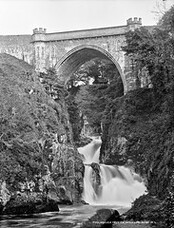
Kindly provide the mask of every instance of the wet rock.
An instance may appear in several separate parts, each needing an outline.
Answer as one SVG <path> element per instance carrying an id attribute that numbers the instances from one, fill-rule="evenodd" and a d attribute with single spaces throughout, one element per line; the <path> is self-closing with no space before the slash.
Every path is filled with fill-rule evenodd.
<path id="1" fill-rule="evenodd" d="M 0 190 L 0 197 L 1 201 L 0 206 L 0 214 L 27 214 L 47 212 L 53 211 L 57 211 L 59 210 L 58 205 L 58 197 L 56 187 L 54 182 L 50 174 L 50 172 L 48 166 L 44 166 L 43 172 L 44 176 L 38 175 L 32 180 L 28 180 L 27 178 L 22 182 L 18 182 L 18 188 L 14 191 L 10 191 L 7 189 L 6 182 L 1 181 Z M 10 188 L 9 184 L 8 188 Z"/>
<path id="2" fill-rule="evenodd" d="M 76 146 L 78 147 L 82 147 L 90 143 L 92 140 L 91 138 L 85 137 L 84 136 L 80 138 L 80 140 L 75 142 Z"/>
<path id="3" fill-rule="evenodd" d="M 153 196 L 148 195 L 144 195 L 135 200 L 131 209 L 129 210 L 124 214 L 123 215 L 124 219 L 130 221 L 130 220 L 133 221 L 151 220 L 152 221 L 156 219 L 157 218 L 154 218 L 159 216 L 159 210 L 161 203 L 161 201 L 155 197 Z"/>
<path id="4" fill-rule="evenodd" d="M 66 203 L 68 195 L 69 199 L 68 201 L 75 202 L 81 200 L 81 196 L 83 191 L 83 183 L 84 169 L 84 165 L 83 163 L 80 155 L 76 149 L 69 145 L 58 144 L 58 147 L 55 154 L 54 153 L 54 158 L 52 163 L 52 167 L 53 179 L 55 183 L 55 184 L 58 188 L 58 196 L 59 194 L 59 186 L 64 186 L 66 190 L 65 198 L 63 200 L 63 195 L 62 194 L 59 196 L 62 202 L 65 201 Z"/>
<path id="5" fill-rule="evenodd" d="M 11 196 L 9 191 L 6 186 L 6 182 L 1 180 L 0 181 L 0 206 L 1 204 L 0 209 L 2 205 L 2 208 L 9 200 Z"/>
<path id="6" fill-rule="evenodd" d="M 83 223 L 82 228 L 97 228 L 112 227 L 113 222 L 116 221 L 122 221 L 122 219 L 118 211 L 117 210 L 107 209 L 102 209 L 98 210 L 94 216 L 93 216 L 87 221 Z"/>
<path id="7" fill-rule="evenodd" d="M 122 166 L 120 165 L 125 165 L 125 164 L 127 160 L 126 150 L 127 146 L 127 139 L 124 137 L 122 137 L 118 134 L 117 138 L 112 136 L 110 137 L 110 141 L 108 142 L 109 146 L 108 150 L 105 152 L 107 152 L 104 157 L 103 155 L 102 157 L 103 151 L 105 147 L 106 141 L 101 147 L 101 158 L 102 162 L 108 165 L 117 165 Z"/>
<path id="8" fill-rule="evenodd" d="M 58 202 L 52 199 L 45 199 L 40 205 L 36 205 L 36 209 L 34 213 L 39 213 L 50 212 L 59 211 Z"/>
<path id="9" fill-rule="evenodd" d="M 74 178 L 75 182 L 74 184 L 75 188 L 75 193 L 76 191 L 75 195 L 76 197 L 74 198 L 74 202 L 78 202 L 81 201 L 81 197 L 83 192 L 84 186 L 83 178 L 84 178 L 85 167 L 82 160 L 79 156 L 79 153 L 77 152 L 78 153 L 75 159 L 75 165 L 74 163 L 75 173 L 75 180 Z"/>
<path id="10" fill-rule="evenodd" d="M 93 170 L 92 175 L 92 177 L 93 187 L 97 195 L 100 195 L 101 188 L 101 184 L 100 169 L 100 165 L 97 163 L 91 163 L 91 166 Z"/>
<path id="11" fill-rule="evenodd" d="M 21 194 L 11 197 L 11 198 L 8 202 L 3 209 L 2 214 L 28 214 L 39 213 L 55 211 L 59 211 L 58 204 L 58 202 L 45 196 L 41 194 L 31 193 L 32 194 L 21 193 Z"/>
<path id="12" fill-rule="evenodd" d="M 72 197 L 68 196 L 68 192 L 65 187 L 66 186 L 60 186 L 57 188 L 59 199 L 59 204 L 71 205 L 73 203 L 71 198 Z"/>
<path id="13" fill-rule="evenodd" d="M 171 186 L 169 180 L 172 174 L 173 142 L 173 131 L 171 130 L 170 119 L 167 109 L 162 108 L 166 105 L 166 98 L 164 97 L 159 101 L 157 102 L 153 94 L 153 90 L 145 88 L 141 88 L 130 92 L 123 96 L 114 100 L 112 104 L 113 115 L 112 119 L 109 119 L 109 113 L 110 109 L 108 109 L 108 113 L 105 113 L 108 118 L 103 123 L 102 146 L 100 152 L 100 161 L 105 164 L 112 165 L 125 165 L 132 168 L 145 179 L 148 192 L 152 195 L 156 195 L 160 200 L 164 200 L 167 192 L 166 189 Z M 153 109 L 154 104 L 158 103 L 158 109 Z M 131 164 L 128 162 L 132 160 Z"/>
<path id="14" fill-rule="evenodd" d="M 80 203 L 84 205 L 89 205 L 89 203 L 85 202 L 87 201 L 81 200 Z"/>

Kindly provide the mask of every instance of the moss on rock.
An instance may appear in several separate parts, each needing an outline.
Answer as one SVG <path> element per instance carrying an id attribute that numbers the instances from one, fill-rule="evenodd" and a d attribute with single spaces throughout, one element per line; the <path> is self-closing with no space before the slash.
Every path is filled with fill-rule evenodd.
<path id="1" fill-rule="evenodd" d="M 66 106 L 63 88 L 59 88 L 60 91 L 58 99 L 54 100 L 47 94 L 38 77 L 31 66 L 24 62 L 16 58 L 6 54 L 0 54 L 0 141 L 0 180 L 6 183 L 6 187 L 9 191 L 12 197 L 17 196 L 17 193 L 32 193 L 45 194 L 54 198 L 50 198 L 50 200 L 56 200 L 60 199 L 57 188 L 63 185 L 71 197 L 72 202 L 80 200 L 81 194 L 83 187 L 83 163 L 79 154 L 74 145 L 71 127 L 69 121 L 69 117 Z M 57 183 L 57 176 L 59 176 L 59 180 Z M 23 197 L 19 194 L 18 198 Z M 77 171 L 78 176 L 75 175 Z M 48 177 L 48 179 L 43 178 Z"/>
<path id="2" fill-rule="evenodd" d="M 100 159 L 103 163 L 122 165 L 128 165 L 130 159 L 133 163 L 134 169 L 147 180 L 147 188 L 150 194 L 159 197 L 162 201 L 165 197 L 165 190 L 169 184 L 169 178 L 172 172 L 174 151 L 173 131 L 170 122 L 170 116 L 165 106 L 165 96 L 161 101 L 154 98 L 152 90 L 144 88 L 130 92 L 121 98 L 114 99 L 108 106 L 108 114 L 106 111 L 106 118 L 104 121 L 104 130 L 102 138 L 103 143 L 102 145 Z M 112 117 L 110 114 L 110 110 L 112 110 Z"/>

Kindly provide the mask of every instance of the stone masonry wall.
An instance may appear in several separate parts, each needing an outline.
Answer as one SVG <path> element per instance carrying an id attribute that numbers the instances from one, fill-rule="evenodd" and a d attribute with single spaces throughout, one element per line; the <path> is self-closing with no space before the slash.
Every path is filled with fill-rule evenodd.
<path id="1" fill-rule="evenodd" d="M 115 63 L 121 75 L 123 81 L 124 87 L 124 91 L 126 92 L 135 88 L 135 81 L 130 74 L 130 69 L 129 62 L 121 48 L 125 42 L 125 35 L 129 30 L 133 30 L 140 27 L 142 23 L 141 19 L 135 18 L 132 20 L 131 18 L 127 20 L 127 25 L 114 27 L 85 30 L 67 32 L 55 33 L 46 33 L 46 29 L 39 28 L 33 30 L 32 41 L 34 45 L 35 60 L 36 66 L 35 66 L 37 71 L 45 71 L 45 68 L 54 67 L 56 66 L 58 70 L 61 65 L 68 61 L 73 67 L 79 67 L 81 61 L 76 58 L 72 59 L 72 54 L 76 53 L 76 49 L 82 47 L 82 49 L 92 47 L 96 48 L 100 48 L 101 52 L 106 53 L 106 57 Z M 68 67 L 68 64 L 66 63 L 65 68 L 59 73 L 65 77 L 70 77 L 65 73 L 64 75 L 64 69 Z M 75 60 L 77 62 L 76 66 L 74 65 Z M 83 56 L 79 55 L 79 59 Z M 69 57 L 71 60 L 69 61 Z"/>
<path id="2" fill-rule="evenodd" d="M 16 58 L 21 59 L 32 65 L 34 64 L 33 48 L 33 44 L 31 42 L 31 35 L 6 35 L 8 36 L 2 35 L 0 37 L 0 53 L 6 53 L 16 57 Z"/>
<path id="3" fill-rule="evenodd" d="M 130 30 L 134 30 L 142 25 L 141 19 L 136 18 L 132 19 L 131 18 L 127 20 L 127 25 L 107 28 L 92 29 L 86 30 L 75 31 L 55 33 L 46 33 L 46 29 L 39 28 L 33 30 L 33 35 L 16 35 L 0 36 L 0 53 L 7 53 L 17 58 L 21 59 L 34 66 L 37 72 L 43 71 L 50 67 L 56 66 L 57 68 L 61 65 L 63 61 L 71 55 L 76 48 L 80 47 L 84 47 L 93 46 L 102 50 L 107 54 L 106 57 L 115 63 L 120 68 L 121 74 L 125 89 L 125 92 L 134 89 L 135 85 L 135 80 L 132 76 L 130 69 L 129 61 L 126 57 L 121 47 L 125 44 L 125 33 Z"/>

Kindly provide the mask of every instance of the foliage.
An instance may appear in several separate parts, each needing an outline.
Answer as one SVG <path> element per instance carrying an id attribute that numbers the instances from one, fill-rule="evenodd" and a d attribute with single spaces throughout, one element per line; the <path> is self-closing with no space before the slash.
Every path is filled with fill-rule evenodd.
<path id="1" fill-rule="evenodd" d="M 155 93 L 159 94 L 167 92 L 170 88 L 170 84 L 173 79 L 173 65 L 174 61 L 173 56 L 174 44 L 173 40 L 170 36 L 167 31 L 162 30 L 158 28 L 155 29 L 151 32 L 144 28 L 139 29 L 134 32 L 129 32 L 127 35 L 127 45 L 124 49 L 129 57 L 131 58 L 134 64 L 137 71 L 141 71 L 144 67 L 148 70 L 151 82 Z"/>
<path id="2" fill-rule="evenodd" d="M 132 62 L 135 69 L 136 69 L 137 75 L 141 80 L 144 76 L 142 72 L 145 68 L 149 74 L 149 78 L 152 85 L 155 101 L 155 108 L 161 106 L 161 102 L 163 102 L 163 96 L 166 100 L 166 104 L 165 108 L 170 114 L 171 127 L 173 126 L 174 112 L 174 67 L 174 36 L 172 24 L 173 23 L 174 7 L 172 7 L 170 11 L 165 14 L 159 24 L 161 25 L 151 30 L 149 30 L 143 27 L 139 29 L 134 31 L 130 31 L 126 36 L 127 44 L 124 49 Z"/>
<path id="3" fill-rule="evenodd" d="M 76 102 L 78 105 L 82 113 L 86 116 L 87 120 L 90 125 L 96 132 L 100 133 L 102 120 L 104 117 L 105 109 L 109 102 L 113 99 L 118 96 L 122 96 L 123 92 L 123 87 L 121 79 L 114 64 L 97 60 L 92 62 L 92 65 L 88 64 L 88 66 L 85 70 L 85 74 L 87 74 L 89 78 L 93 79 L 93 83 L 89 83 L 86 85 L 81 86 L 79 91 L 77 94 L 76 98 Z"/>
<path id="4" fill-rule="evenodd" d="M 6 54 L 0 54 L 0 92 L 1 90 L 0 99 L 0 179 L 4 180 L 5 179 L 10 186 L 17 187 L 18 180 L 23 180 L 26 178 L 33 178 L 34 174 L 42 172 L 43 165 L 47 163 L 47 158 L 48 154 L 44 151 L 49 149 L 45 149 L 46 142 L 53 139 L 57 133 L 61 134 L 65 132 L 63 120 L 62 109 L 60 105 L 52 100 L 45 92 L 41 84 L 32 67 L 26 63 Z"/>
<path id="5" fill-rule="evenodd" d="M 85 85 L 103 83 L 107 83 L 109 79 L 110 80 L 111 80 L 113 76 L 113 73 L 112 73 L 115 69 L 115 65 L 111 62 L 108 60 L 100 59 L 96 58 L 89 61 L 87 62 L 80 67 L 74 74 L 70 79 L 67 84 L 67 88 L 69 89 L 73 87 L 77 87 L 80 85 Z"/>
<path id="6" fill-rule="evenodd" d="M 173 182 L 171 181 L 173 169 L 174 145 L 173 135 L 174 123 L 174 46 L 173 20 L 174 10 L 173 6 L 170 11 L 165 14 L 156 28 L 147 29 L 143 27 L 135 31 L 131 31 L 126 35 L 127 45 L 123 47 L 130 60 L 131 65 L 134 69 L 134 74 L 140 82 L 144 76 L 143 71 L 147 71 L 150 83 L 148 88 L 140 88 L 127 94 L 123 97 L 115 99 L 110 105 L 106 111 L 106 119 L 104 129 L 103 138 L 104 146 L 102 146 L 101 155 L 102 162 L 107 161 L 108 164 L 113 164 L 112 162 L 119 164 L 119 160 L 127 161 L 132 158 L 135 170 L 145 177 L 148 191 L 151 196 L 161 200 L 163 202 L 155 212 L 151 211 L 148 218 L 156 222 L 157 227 L 173 227 L 173 207 Z M 136 210 L 132 214 L 132 216 L 141 216 L 140 212 L 144 213 L 142 209 L 146 208 L 148 202 L 145 201 L 145 205 L 142 206 L 137 204 Z M 125 138 L 124 153 L 120 153 L 119 143 L 118 138 Z"/>
<path id="7" fill-rule="evenodd" d="M 125 213 L 126 220 L 140 221 L 145 220 L 145 221 L 152 220 L 150 221 L 157 219 L 158 217 L 158 211 L 161 205 L 161 201 L 156 198 L 152 196 L 147 194 L 148 195 L 143 195 L 141 196 L 133 202 L 132 207 L 132 208 Z"/>
<path id="8" fill-rule="evenodd" d="M 163 29 L 169 32 L 171 32 L 172 35 L 174 31 L 174 16 L 173 12 L 174 10 L 174 6 L 172 6 L 163 16 L 160 20 L 159 19 L 158 26 L 159 26 Z"/>
<path id="9" fill-rule="evenodd" d="M 87 118 L 88 122 L 92 128 L 94 128 L 96 132 L 100 131 L 100 127 L 101 123 L 102 113 L 105 107 L 104 96 L 103 98 L 103 93 L 102 93 L 104 89 L 101 85 L 91 85 L 87 86 L 83 86 L 80 90 L 80 92 L 77 96 L 76 100 L 80 109 L 82 112 Z"/>
<path id="10" fill-rule="evenodd" d="M 83 116 L 79 109 L 77 104 L 75 100 L 75 96 L 70 92 L 70 93 L 66 99 L 67 108 L 69 115 L 69 119 L 72 126 L 73 140 L 76 142 L 80 141 L 80 137 L 81 131 L 82 130 L 84 121 L 83 120 Z"/>
<path id="11" fill-rule="evenodd" d="M 40 79 L 42 84 L 44 87 L 47 94 L 55 100 L 57 101 L 61 99 L 62 96 L 65 91 L 63 90 L 63 86 L 59 80 L 57 74 L 56 69 L 51 67 L 47 69 L 46 68 L 46 72 L 41 72 L 39 76 Z"/>
<path id="12" fill-rule="evenodd" d="M 167 189 L 167 195 L 159 211 L 159 218 L 156 222 L 156 227 L 165 228 L 165 227 L 172 228 L 174 227 L 174 170 L 173 172 L 170 179 L 169 186 Z"/>

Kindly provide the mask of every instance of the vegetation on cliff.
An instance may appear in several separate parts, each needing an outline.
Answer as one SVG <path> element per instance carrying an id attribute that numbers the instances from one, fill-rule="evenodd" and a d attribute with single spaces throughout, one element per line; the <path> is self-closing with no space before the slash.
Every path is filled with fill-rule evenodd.
<path id="1" fill-rule="evenodd" d="M 31 66 L 24 62 L 6 54 L 1 54 L 0 57 L 0 149 L 0 192 L 1 206 L 11 207 L 11 205 L 16 205 L 16 208 L 23 205 L 18 205 L 23 202 L 22 197 L 28 202 L 38 202 L 37 197 L 43 196 L 48 197 L 52 200 L 56 200 L 56 202 L 71 202 L 79 199 L 83 189 L 83 164 L 81 159 L 73 145 L 72 134 L 68 113 L 66 107 L 63 88 L 59 87 L 54 81 L 50 84 L 49 77 L 52 72 L 42 77 L 42 84 Z M 56 93 L 54 93 L 53 87 L 56 88 Z M 14 209 L 8 209 L 13 212 Z M 46 82 L 44 85 L 44 79 Z"/>
<path id="2" fill-rule="evenodd" d="M 46 162 L 47 163 L 46 159 L 48 155 L 46 155 L 43 149 L 44 144 L 53 138 L 56 133 L 65 134 L 66 130 L 63 124 L 65 117 L 62 112 L 60 104 L 56 103 L 48 97 L 30 65 L 5 54 L 1 54 L 0 59 L 0 91 L 1 89 L 0 102 L 1 109 L 0 118 L 0 143 L 1 149 L 0 158 L 1 166 L 0 179 L 2 180 L 7 179 L 10 185 L 17 178 L 20 180 L 25 180 L 33 171 L 36 175 L 40 172 Z"/>
<path id="3" fill-rule="evenodd" d="M 116 68 L 114 64 L 109 61 L 96 59 L 89 62 L 80 69 L 80 73 L 79 72 L 75 73 L 78 75 L 81 74 L 85 78 L 87 79 L 81 86 L 80 85 L 75 97 L 75 101 L 79 109 L 83 115 L 86 119 L 89 125 L 93 130 L 93 131 L 97 133 L 101 133 L 102 129 L 102 120 L 104 117 L 104 111 L 106 106 L 110 101 L 116 97 L 123 95 L 123 85 L 120 77 Z"/>
<path id="4" fill-rule="evenodd" d="M 126 37 L 127 45 L 123 48 L 130 59 L 133 75 L 136 79 L 137 83 L 137 89 L 128 93 L 123 97 L 114 99 L 108 106 L 105 111 L 106 117 L 104 122 L 103 141 L 100 160 L 108 164 L 128 165 L 132 164 L 136 171 L 145 177 L 149 196 L 152 200 L 152 204 L 149 208 L 154 204 L 155 199 L 160 202 L 156 214 L 156 222 L 158 222 L 158 227 L 173 227 L 174 216 L 171 213 L 171 205 L 173 205 L 173 185 L 172 176 L 174 164 L 174 130 L 174 57 L 174 32 L 173 28 L 174 22 L 174 6 L 163 16 L 158 26 L 152 30 L 148 30 L 143 27 L 137 30 L 129 32 Z M 140 210 L 137 205 L 141 205 L 142 198 L 135 202 L 132 210 L 135 216 Z M 146 79 L 146 88 L 140 88 L 140 87 Z M 154 212 L 149 213 L 148 220 Z M 147 205 L 147 198 L 144 203 Z"/>

